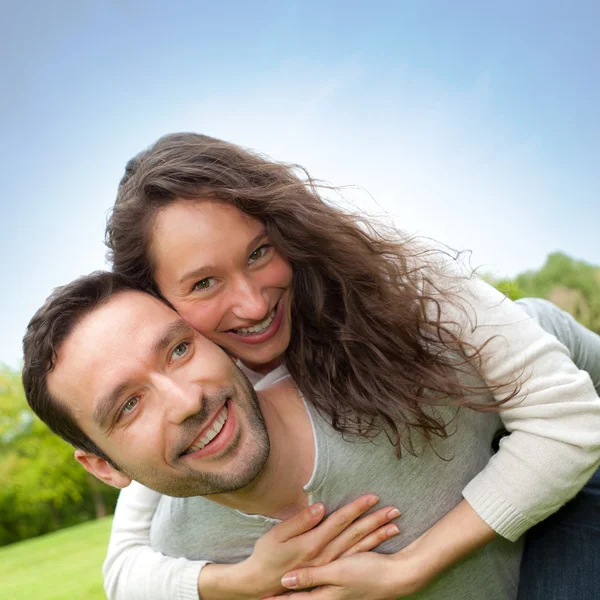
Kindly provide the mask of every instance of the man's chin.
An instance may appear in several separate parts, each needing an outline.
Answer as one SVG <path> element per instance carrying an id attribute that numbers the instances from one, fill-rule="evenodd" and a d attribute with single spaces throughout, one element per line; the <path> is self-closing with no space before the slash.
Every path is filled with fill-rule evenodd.
<path id="1" fill-rule="evenodd" d="M 255 446 L 252 450 L 240 448 L 239 439 L 227 450 L 232 454 L 230 464 L 217 471 L 211 472 L 194 471 L 192 465 L 186 465 L 186 472 L 177 478 L 166 481 L 157 481 L 155 477 L 148 477 L 149 473 L 143 474 L 139 473 L 135 479 L 147 487 L 167 496 L 178 497 L 213 496 L 237 492 L 252 488 L 265 470 L 270 451 L 270 445 L 267 435 L 263 444 Z"/>
<path id="2" fill-rule="evenodd" d="M 249 473 L 245 473 L 244 477 L 234 476 L 223 482 L 220 487 L 220 490 L 207 493 L 202 495 L 207 497 L 230 493 L 249 492 L 255 487 L 261 476 L 264 472 L 266 467 L 266 460 L 261 468 Z"/>
<path id="3" fill-rule="evenodd" d="M 270 451 L 270 444 L 267 436 L 264 444 L 254 450 L 253 454 L 250 458 L 247 453 L 241 465 L 238 462 L 238 467 L 226 475 L 222 472 L 214 475 L 212 490 L 208 490 L 204 493 L 198 495 L 208 496 L 212 496 L 229 493 L 249 491 L 256 485 L 266 468 Z"/>

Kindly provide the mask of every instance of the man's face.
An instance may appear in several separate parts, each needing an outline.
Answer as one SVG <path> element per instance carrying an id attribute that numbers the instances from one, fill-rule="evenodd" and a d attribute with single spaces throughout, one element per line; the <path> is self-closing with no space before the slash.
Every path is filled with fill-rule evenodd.
<path id="1" fill-rule="evenodd" d="M 269 454 L 269 440 L 256 395 L 250 384 L 226 354 L 214 344 L 198 334 L 164 303 L 142 292 L 126 291 L 117 295 L 82 319 L 59 349 L 56 368 L 48 375 L 48 387 L 51 394 L 70 409 L 81 428 L 119 467 L 120 473 L 90 456 L 78 459 L 90 470 L 109 483 L 122 487 L 134 479 L 159 492 L 174 496 L 207 495 L 234 491 L 249 485 L 263 469 Z"/>

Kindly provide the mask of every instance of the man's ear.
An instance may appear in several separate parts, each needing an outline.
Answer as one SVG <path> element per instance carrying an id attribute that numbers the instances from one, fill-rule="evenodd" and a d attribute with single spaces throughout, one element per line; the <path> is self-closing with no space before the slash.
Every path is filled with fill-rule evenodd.
<path id="1" fill-rule="evenodd" d="M 128 486 L 132 480 L 109 464 L 106 460 L 92 453 L 80 449 L 76 449 L 74 455 L 76 460 L 90 473 L 100 480 L 107 484 L 120 489 Z"/>

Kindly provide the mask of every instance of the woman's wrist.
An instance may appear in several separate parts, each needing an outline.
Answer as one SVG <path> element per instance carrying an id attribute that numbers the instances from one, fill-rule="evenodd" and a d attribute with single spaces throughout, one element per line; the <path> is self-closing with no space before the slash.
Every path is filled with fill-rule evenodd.
<path id="1" fill-rule="evenodd" d="M 259 597 L 257 590 L 253 590 L 252 581 L 256 579 L 252 577 L 251 568 L 247 560 L 242 562 L 235 564 L 207 564 L 201 571 L 198 580 L 198 588 L 200 600 L 253 600 Z"/>
<path id="2" fill-rule="evenodd" d="M 497 535 L 475 512 L 465 500 L 464 500 L 452 510 L 430 529 L 392 557 L 402 564 L 402 569 L 409 569 L 414 576 L 415 591 L 422 589 L 435 578 L 468 555 L 491 542 Z M 406 581 L 405 574 L 402 581 Z"/>
<path id="3" fill-rule="evenodd" d="M 392 586 L 387 586 L 390 590 L 390 597 L 393 597 L 393 590 L 402 589 L 404 595 L 417 593 L 424 588 L 444 570 L 439 568 L 439 564 L 429 555 L 427 549 L 413 542 L 413 543 L 396 553 L 390 556 L 393 564 Z M 396 576 L 399 581 L 399 587 L 396 583 Z"/>

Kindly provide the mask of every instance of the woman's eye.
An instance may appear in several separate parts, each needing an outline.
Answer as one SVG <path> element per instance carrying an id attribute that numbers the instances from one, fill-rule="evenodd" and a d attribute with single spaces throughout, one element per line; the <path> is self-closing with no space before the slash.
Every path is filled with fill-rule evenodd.
<path id="1" fill-rule="evenodd" d="M 268 244 L 264 244 L 252 252 L 249 258 L 249 262 L 255 262 L 265 257 L 269 253 L 272 248 L 272 246 Z"/>
<path id="2" fill-rule="evenodd" d="M 214 277 L 209 277 L 201 280 L 195 283 L 193 287 L 193 291 L 201 291 L 206 290 L 214 286 L 216 281 Z"/>
<path id="3" fill-rule="evenodd" d="M 175 347 L 172 352 L 172 357 L 175 358 L 179 358 L 185 355 L 187 351 L 189 346 L 189 342 L 182 342 Z"/>

